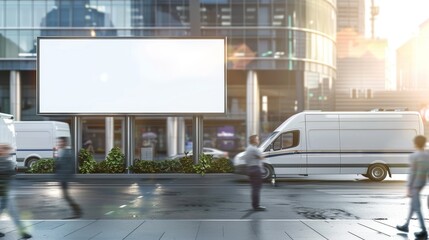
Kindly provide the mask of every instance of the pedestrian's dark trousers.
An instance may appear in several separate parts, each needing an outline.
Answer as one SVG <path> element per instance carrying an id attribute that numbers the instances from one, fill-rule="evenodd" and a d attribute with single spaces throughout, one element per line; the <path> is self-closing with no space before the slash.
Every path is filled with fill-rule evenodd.
<path id="1" fill-rule="evenodd" d="M 63 193 L 63 195 L 65 199 L 73 210 L 75 212 L 73 213 L 77 215 L 81 214 L 81 210 L 79 205 L 73 200 L 69 194 L 68 187 L 68 182 L 64 180 L 62 181 L 61 182 L 61 186 Z"/>
<path id="2" fill-rule="evenodd" d="M 250 180 L 251 187 L 251 191 L 252 207 L 255 208 L 259 206 L 260 204 L 260 192 L 262 185 L 262 175 L 261 170 L 259 166 L 249 166 L 248 169 L 248 173 Z"/>

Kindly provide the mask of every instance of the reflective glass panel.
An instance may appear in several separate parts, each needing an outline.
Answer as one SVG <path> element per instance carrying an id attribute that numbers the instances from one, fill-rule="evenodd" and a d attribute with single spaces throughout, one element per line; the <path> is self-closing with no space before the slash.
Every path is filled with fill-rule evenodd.
<path id="1" fill-rule="evenodd" d="M 6 1 L 5 4 L 5 12 L 6 22 L 5 26 L 10 27 L 18 27 L 18 15 L 19 17 L 18 10 L 18 1 Z"/>
<path id="2" fill-rule="evenodd" d="M 24 1 L 20 1 L 19 8 L 19 23 L 20 27 L 31 27 L 32 25 L 32 17 L 33 13 L 32 6 L 32 1 L 26 0 L 22 0 Z"/>

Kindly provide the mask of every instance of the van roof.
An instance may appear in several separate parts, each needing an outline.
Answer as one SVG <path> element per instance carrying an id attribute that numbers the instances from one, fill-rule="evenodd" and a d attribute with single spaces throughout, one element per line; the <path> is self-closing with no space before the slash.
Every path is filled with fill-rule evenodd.
<path id="1" fill-rule="evenodd" d="M 381 112 L 361 111 L 329 111 L 325 112 L 321 111 L 304 111 L 293 115 L 286 120 L 277 127 L 274 131 L 280 131 L 293 122 L 307 121 L 305 120 L 308 116 L 312 116 L 316 117 L 318 116 L 337 115 L 341 118 L 351 116 L 361 118 L 366 116 L 371 118 L 375 117 L 381 120 L 384 119 L 400 119 L 404 117 L 407 118 L 418 118 L 422 129 L 423 129 L 423 124 L 419 113 L 414 111 L 385 111 Z"/>
<path id="2" fill-rule="evenodd" d="M 38 126 L 43 127 L 41 126 L 48 127 L 52 127 L 56 129 L 64 129 L 69 130 L 69 124 L 65 122 L 57 121 L 15 121 L 14 123 L 16 131 L 22 128 L 28 128 L 32 126 Z"/>
<path id="3" fill-rule="evenodd" d="M 344 114 L 348 114 L 361 115 L 359 114 L 366 115 L 390 115 L 394 114 L 399 115 L 420 115 L 418 112 L 414 111 L 329 111 L 323 112 L 325 111 L 304 111 L 300 113 L 297 114 L 312 115 L 320 115 L 335 114 L 339 114 L 339 115 Z"/>
<path id="4" fill-rule="evenodd" d="M 67 124 L 68 125 L 67 123 L 59 121 L 15 121 L 15 124 L 22 124 L 20 123 L 25 124 L 48 124 L 63 125 Z"/>

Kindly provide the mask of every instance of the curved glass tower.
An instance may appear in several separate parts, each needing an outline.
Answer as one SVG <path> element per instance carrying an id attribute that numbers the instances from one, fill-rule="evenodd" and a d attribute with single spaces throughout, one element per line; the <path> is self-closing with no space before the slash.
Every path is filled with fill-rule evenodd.
<path id="1" fill-rule="evenodd" d="M 94 37 L 117 36 L 153 37 L 162 36 L 226 36 L 228 44 L 228 70 L 227 74 L 228 116 L 204 118 L 204 145 L 221 149 L 234 153 L 242 149 L 248 134 L 261 134 L 262 138 L 294 113 L 306 110 L 333 110 L 333 87 L 336 71 L 336 47 L 335 43 L 336 27 L 336 0 L 63 0 L 0 0 L 0 112 L 13 113 L 18 120 L 50 119 L 36 115 L 35 107 L 36 65 L 36 37 L 41 36 L 90 36 Z M 192 119 L 171 119 L 147 116 L 135 116 L 135 154 L 139 157 L 141 147 L 146 143 L 143 135 L 152 132 L 158 137 L 152 142 L 155 156 L 172 155 L 171 151 L 181 151 L 188 147 Z M 80 139 L 93 141 L 96 152 L 103 153 L 110 144 L 124 146 L 126 141 L 123 133 L 126 121 L 121 117 L 115 117 L 113 121 L 98 117 L 84 116 L 81 120 L 82 130 Z M 71 122 L 70 118 L 60 116 L 54 119 Z M 106 135 L 112 136 L 111 143 L 106 146 Z M 171 135 L 180 137 L 178 141 L 171 141 Z M 168 146 L 180 144 L 177 149 Z M 181 56 L 172 56 L 179 61 Z M 179 130 L 172 131 L 170 125 Z"/>

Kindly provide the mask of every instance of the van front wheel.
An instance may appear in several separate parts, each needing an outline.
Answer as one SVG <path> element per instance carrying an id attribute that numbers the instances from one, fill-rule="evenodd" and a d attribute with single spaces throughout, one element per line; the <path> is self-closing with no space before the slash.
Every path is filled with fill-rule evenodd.
<path id="1" fill-rule="evenodd" d="M 386 166 L 382 164 L 373 164 L 375 165 L 371 165 L 368 169 L 368 173 L 367 174 L 368 178 L 372 180 L 373 181 L 381 181 L 385 179 L 387 175 L 388 171 Z"/>
<path id="2" fill-rule="evenodd" d="M 33 165 L 40 159 L 35 158 L 31 158 L 27 160 L 26 166 L 29 170 L 32 166 Z"/>
<path id="3" fill-rule="evenodd" d="M 273 172 L 272 168 L 268 165 L 264 164 L 262 170 L 262 179 L 265 180 L 270 180 L 272 176 Z"/>

